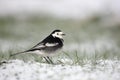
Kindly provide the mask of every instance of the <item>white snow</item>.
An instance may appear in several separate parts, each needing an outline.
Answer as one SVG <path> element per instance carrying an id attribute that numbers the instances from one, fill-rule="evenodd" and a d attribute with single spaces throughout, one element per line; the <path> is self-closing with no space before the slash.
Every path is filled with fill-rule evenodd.
<path id="1" fill-rule="evenodd" d="M 8 64 L 4 64 L 0 66 L 0 80 L 119 80 L 120 78 L 120 61 L 116 60 L 107 60 L 103 61 L 103 60 L 97 62 L 99 63 L 95 66 L 90 63 L 90 61 L 86 62 L 86 64 L 82 66 L 78 65 L 66 65 L 68 64 L 62 65 L 63 64 L 55 65 L 51 65 L 43 63 L 33 62 L 24 62 L 20 60 L 12 60 L 11 62 L 10 60 Z"/>

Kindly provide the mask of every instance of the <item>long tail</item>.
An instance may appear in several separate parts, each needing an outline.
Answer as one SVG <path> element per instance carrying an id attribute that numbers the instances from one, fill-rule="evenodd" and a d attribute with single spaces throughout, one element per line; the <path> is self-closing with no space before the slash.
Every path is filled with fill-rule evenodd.
<path id="1" fill-rule="evenodd" d="M 16 55 L 24 53 L 29 52 L 36 50 L 37 49 L 30 49 L 22 52 L 20 52 L 13 54 L 9 55 L 12 57 L 12 56 L 16 56 Z"/>
<path id="2" fill-rule="evenodd" d="M 29 51 L 22 51 L 24 52 L 20 52 L 13 54 L 10 55 L 11 57 L 14 56 L 27 52 Z"/>

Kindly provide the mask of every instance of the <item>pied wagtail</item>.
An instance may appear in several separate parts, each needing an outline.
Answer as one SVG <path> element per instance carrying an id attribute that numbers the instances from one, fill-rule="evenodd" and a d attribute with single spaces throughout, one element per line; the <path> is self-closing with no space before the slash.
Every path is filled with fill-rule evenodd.
<path id="1" fill-rule="evenodd" d="M 35 53 L 41 55 L 43 57 L 44 57 L 45 60 L 49 63 L 53 63 L 51 59 L 48 57 L 55 55 L 56 53 L 56 51 L 60 50 L 63 46 L 63 41 L 64 43 L 63 37 L 65 34 L 60 30 L 54 30 L 52 33 L 43 40 L 36 45 L 30 49 L 25 51 L 14 54 L 10 55 L 13 56 L 14 56 L 18 54 L 25 53 L 30 53 L 28 52 L 33 53 Z"/>

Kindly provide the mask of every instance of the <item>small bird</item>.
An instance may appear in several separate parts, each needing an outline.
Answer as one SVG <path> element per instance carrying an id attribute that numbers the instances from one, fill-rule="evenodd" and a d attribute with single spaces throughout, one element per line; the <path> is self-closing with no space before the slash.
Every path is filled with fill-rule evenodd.
<path id="1" fill-rule="evenodd" d="M 32 48 L 25 51 L 14 54 L 10 55 L 13 56 L 23 53 L 33 53 L 41 55 L 48 63 L 53 63 L 51 59 L 49 57 L 53 56 L 58 53 L 55 53 L 60 50 L 61 48 L 62 50 L 64 39 L 63 41 L 63 36 L 65 36 L 65 35 L 62 31 L 57 29 L 58 30 L 55 30 L 48 36 L 43 40 L 36 45 L 32 47 Z"/>

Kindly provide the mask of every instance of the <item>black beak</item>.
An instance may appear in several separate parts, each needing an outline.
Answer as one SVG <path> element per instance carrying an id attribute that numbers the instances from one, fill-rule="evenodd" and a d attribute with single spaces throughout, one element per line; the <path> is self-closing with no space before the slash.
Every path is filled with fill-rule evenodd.
<path id="1" fill-rule="evenodd" d="M 64 36 L 67 35 L 63 33 L 62 35 Z"/>

